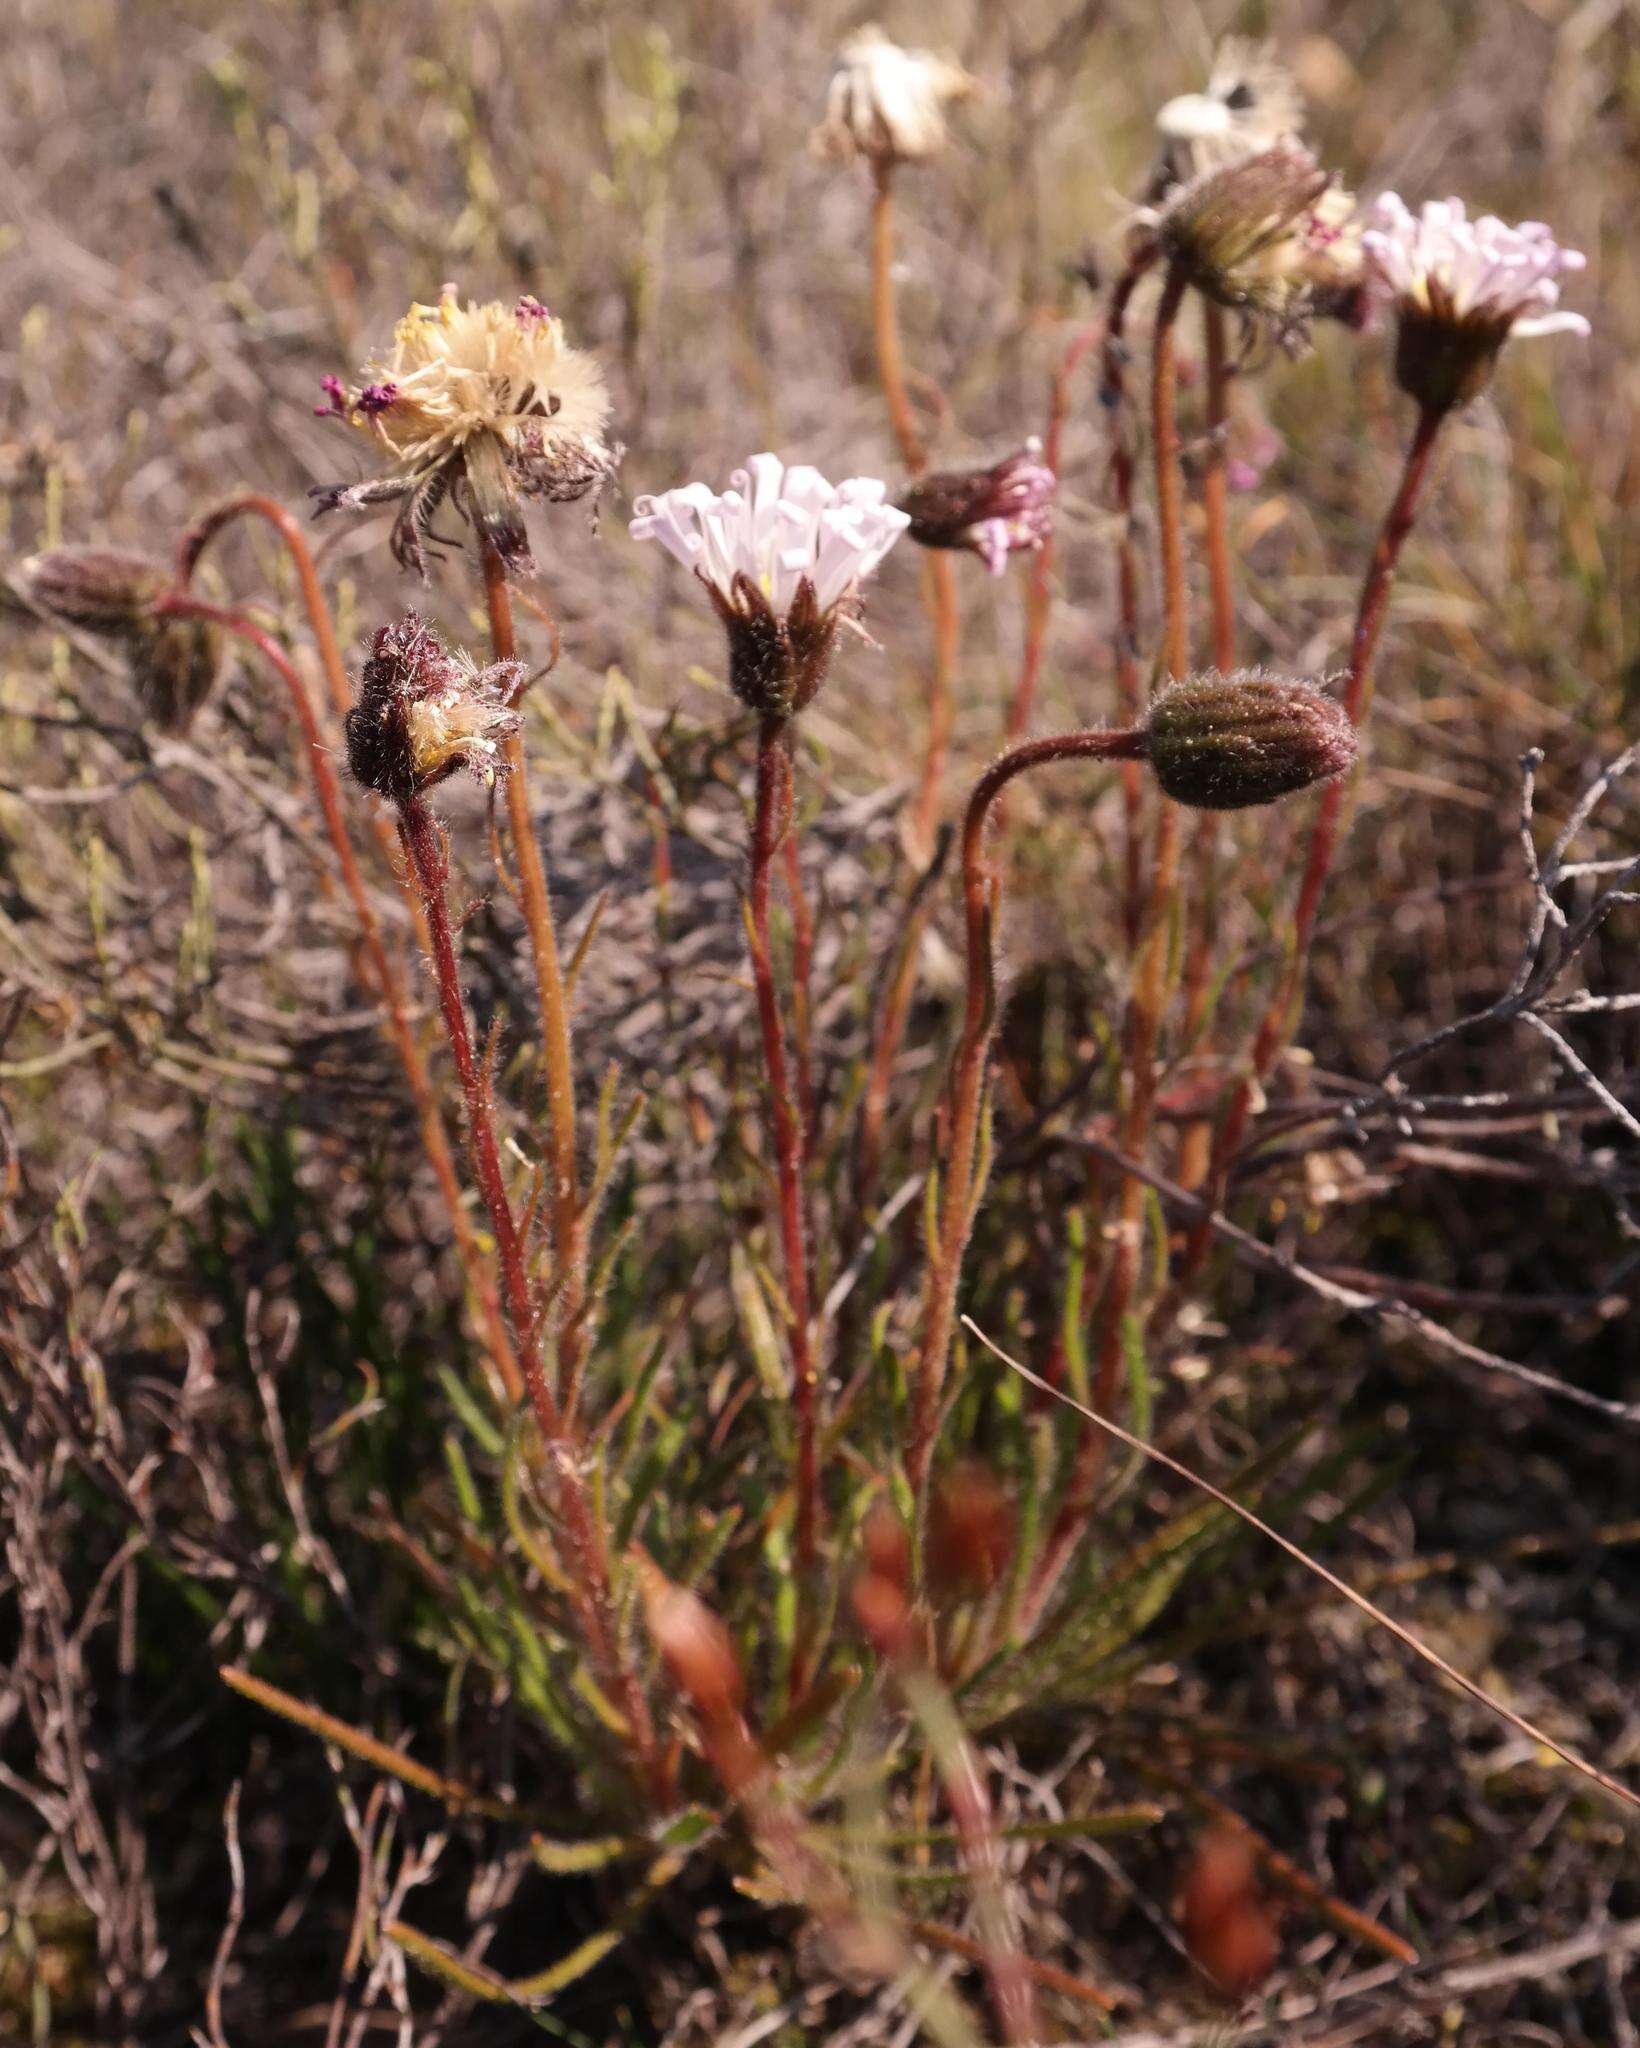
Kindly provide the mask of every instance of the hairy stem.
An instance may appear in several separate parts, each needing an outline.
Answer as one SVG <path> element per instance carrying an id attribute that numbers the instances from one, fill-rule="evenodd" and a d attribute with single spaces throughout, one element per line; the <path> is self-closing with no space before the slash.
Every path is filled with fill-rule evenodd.
<path id="1" fill-rule="evenodd" d="M 770 1135 L 776 1166 L 779 1219 L 790 1330 L 794 1403 L 798 1441 L 796 1551 L 800 1571 L 807 1573 L 816 1557 L 820 1524 L 818 1461 L 818 1372 L 814 1357 L 808 1245 L 805 1218 L 803 1121 L 791 1082 L 773 963 L 769 917 L 773 866 L 788 809 L 782 800 L 789 772 L 787 720 L 769 715 L 759 722 L 748 898 L 749 937 L 768 1093 Z"/>
<path id="2" fill-rule="evenodd" d="M 967 806 L 962 842 L 962 873 L 966 958 L 964 1017 L 949 1090 L 949 1136 L 940 1199 L 937 1245 L 928 1271 L 907 1470 L 914 1491 L 921 1492 L 927 1477 L 939 1421 L 940 1399 L 948 1362 L 962 1262 L 980 1189 L 976 1183 L 988 1052 L 995 1007 L 993 940 L 995 883 L 984 861 L 984 837 L 991 809 L 1003 790 L 1020 774 L 1049 763 L 1074 759 L 1136 761 L 1143 760 L 1147 739 L 1141 729 L 1072 732 L 1025 742 L 997 760 L 976 783 Z"/>
<path id="3" fill-rule="evenodd" d="M 1228 530 L 1227 434 L 1231 377 L 1226 311 L 1215 301 L 1202 299 L 1206 385 L 1207 454 L 1201 489 L 1209 586 L 1213 667 L 1223 676 L 1235 671 L 1235 600 Z M 1190 845 L 1193 915 L 1183 977 L 1183 1043 L 1196 1048 L 1207 1024 L 1214 936 L 1218 921 L 1218 871 L 1223 823 L 1218 813 L 1204 810 L 1195 816 Z M 1178 1177 L 1183 1186 L 1197 1187 L 1207 1170 L 1212 1124 L 1205 1117 L 1188 1125 L 1181 1138 Z"/>
<path id="4" fill-rule="evenodd" d="M 1181 1288 L 1200 1271 L 1212 1244 L 1211 1218 L 1221 1203 L 1231 1169 L 1242 1142 L 1253 1103 L 1291 1035 L 1308 970 L 1309 954 L 1323 893 L 1340 838 L 1348 778 L 1340 777 L 1324 786 L 1312 825 L 1291 927 L 1287 963 L 1277 978 L 1259 1023 L 1244 1076 L 1236 1085 L 1218 1128 L 1204 1187 L 1205 1207 L 1187 1243 L 1178 1279 Z M 1399 558 L 1415 521 L 1445 414 L 1421 409 L 1397 487 L 1379 533 L 1360 594 L 1342 702 L 1359 731 L 1370 714 L 1374 667 Z"/>
<path id="5" fill-rule="evenodd" d="M 1128 1013 L 1124 1059 L 1127 1092 L 1120 1125 L 1122 1152 L 1133 1159 L 1145 1157 L 1154 1117 L 1161 1022 L 1168 991 L 1168 966 L 1180 862 L 1180 808 L 1163 796 L 1159 804 L 1148 893 Z M 1164 609 L 1162 664 L 1165 678 L 1181 678 L 1188 670 L 1189 640 L 1176 396 L 1176 321 L 1186 286 L 1175 268 L 1168 274 L 1155 315 L 1151 392 L 1156 496 Z M 1121 1181 L 1114 1244 L 1095 1323 L 1095 1362 L 1090 1404 L 1102 1414 L 1114 1403 L 1124 1359 L 1124 1328 L 1137 1290 L 1146 1203 L 1145 1185 L 1130 1174 Z M 1074 1550 L 1091 1505 L 1109 1441 L 1101 1431 L 1085 1430 L 1067 1491 L 1046 1545 L 1028 1605 L 1038 1614 Z"/>
<path id="6" fill-rule="evenodd" d="M 518 896 L 527 929 L 535 975 L 548 1112 L 549 1227 L 554 1263 L 559 1384 L 565 1411 L 573 1415 L 577 1401 L 585 1347 L 584 1306 L 586 1248 L 579 1189 L 574 1076 L 569 1009 L 546 875 L 530 812 L 524 743 L 521 728 L 506 741 L 506 796 L 518 881 Z M 517 643 L 504 563 L 489 540 L 481 536 L 481 565 L 495 660 L 514 661 Z"/>
<path id="7" fill-rule="evenodd" d="M 447 900 L 447 864 L 437 824 L 423 800 L 414 798 L 400 810 L 400 826 L 414 884 L 421 895 L 433 944 L 432 958 L 444 1022 L 464 1093 L 473 1173 L 496 1234 L 510 1315 L 519 1332 L 526 1387 L 550 1464 L 570 1562 L 571 1597 L 592 1664 L 623 1715 L 636 1761 L 658 1799 L 664 1798 L 668 1776 L 657 1751 L 648 1706 L 631 1665 L 620 1646 L 605 1535 L 588 1496 L 572 1431 L 544 1368 L 542 1347 L 532 1334 L 535 1319 L 524 1252 L 503 1177 L 489 1079 L 473 1045 L 462 993 Z"/>
<path id="8" fill-rule="evenodd" d="M 160 602 L 160 611 L 208 619 L 248 643 L 269 663 L 285 685 L 303 735 L 309 771 L 383 1012 L 386 1032 L 403 1069 L 417 1117 L 421 1138 L 444 1201 L 463 1274 L 477 1307 L 486 1345 L 509 1400 L 516 1402 L 524 1392 L 523 1376 L 502 1314 L 495 1281 L 468 1214 L 459 1175 L 431 1076 L 411 1021 L 404 982 L 387 949 L 379 920 L 367 891 L 347 826 L 333 748 L 328 744 L 305 680 L 273 638 L 240 614 L 178 592 Z"/>

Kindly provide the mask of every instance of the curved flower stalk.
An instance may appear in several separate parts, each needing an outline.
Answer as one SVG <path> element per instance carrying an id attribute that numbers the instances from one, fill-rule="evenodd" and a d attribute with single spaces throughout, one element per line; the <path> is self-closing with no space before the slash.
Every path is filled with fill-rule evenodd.
<path id="1" fill-rule="evenodd" d="M 951 57 L 896 45 L 875 23 L 862 27 L 839 49 L 828 85 L 825 116 L 811 138 L 817 153 L 843 162 L 862 156 L 876 166 L 922 161 L 942 150 L 948 139 L 944 108 L 975 93 L 978 82 Z"/>
<path id="2" fill-rule="evenodd" d="M 748 894 L 748 928 L 768 1089 L 771 1145 L 775 1158 L 798 1443 L 797 1554 L 805 1570 L 816 1556 L 820 1522 L 818 1455 L 819 1386 L 813 1346 L 811 1277 L 804 1209 L 807 1140 L 789 1069 L 770 938 L 769 915 L 773 862 L 783 837 L 794 829 L 790 801 L 790 721 L 814 696 L 824 679 L 839 628 L 857 617 L 858 591 L 911 522 L 887 501 L 886 486 L 875 478 L 854 478 L 834 487 L 816 470 L 763 452 L 733 474 L 726 493 L 696 483 L 637 500 L 631 531 L 639 540 L 654 540 L 699 578 L 727 632 L 730 687 L 758 719 L 757 766 Z"/>
<path id="3" fill-rule="evenodd" d="M 222 670 L 225 644 L 222 630 L 206 616 L 166 611 L 160 602 L 174 587 L 168 565 L 127 551 L 95 547 L 58 547 L 23 559 L 13 574 L 13 588 L 27 604 L 54 620 L 115 644 L 123 652 L 127 677 L 144 714 L 168 733 L 183 733 L 213 691 Z"/>
<path id="4" fill-rule="evenodd" d="M 898 502 L 910 519 L 909 537 L 926 548 L 967 551 L 979 556 L 992 576 L 1002 576 L 1012 553 L 1041 551 L 1053 529 L 1057 475 L 1042 459 L 1042 443 L 1035 438 L 988 468 L 924 475 Z"/>
<path id="5" fill-rule="evenodd" d="M 402 500 L 391 538 L 400 565 L 426 577 L 426 544 L 433 518 L 446 499 L 469 517 L 512 574 L 532 574 L 534 566 L 523 521 L 523 499 L 570 502 L 604 486 L 620 454 L 603 439 L 610 403 L 597 360 L 566 345 L 561 322 L 527 295 L 510 308 L 496 302 L 463 304 L 449 285 L 436 305 L 414 304 L 396 326 L 392 351 L 368 364 L 363 382 L 350 389 L 330 377 L 320 417 L 335 417 L 370 437 L 390 460 L 387 474 L 361 484 L 324 487 L 314 492 L 320 512 Z"/>
<path id="6" fill-rule="evenodd" d="M 1229 810 L 1261 806 L 1340 774 L 1354 757 L 1354 735 L 1337 705 L 1310 684 L 1254 673 L 1182 679 L 1158 697 L 1144 723 L 1133 728 L 1064 733 L 1024 742 L 998 759 L 973 786 L 961 841 L 966 960 L 964 1020 L 949 1087 L 950 1139 L 943 1158 L 936 1242 L 929 1263 L 906 1473 L 915 1492 L 923 1493 L 929 1473 L 952 1337 L 963 1256 L 983 1185 L 982 1131 L 988 1058 L 996 1007 L 994 949 L 998 888 L 983 859 L 986 828 L 997 800 L 1012 781 L 1036 768 L 1069 760 L 1148 763 L 1164 795 L 1174 804 Z M 1071 1537 L 1081 1522 L 1080 1510 L 1062 1526 Z"/>

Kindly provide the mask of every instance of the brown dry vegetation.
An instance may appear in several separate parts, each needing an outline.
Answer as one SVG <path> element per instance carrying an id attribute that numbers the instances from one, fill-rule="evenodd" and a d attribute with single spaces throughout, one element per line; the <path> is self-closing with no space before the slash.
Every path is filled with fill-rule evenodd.
<path id="1" fill-rule="evenodd" d="M 601 1798 L 484 1662 L 461 1439 L 475 1350 L 411 1114 L 349 963 L 350 930 L 273 682 L 247 652 L 183 739 L 146 730 L 107 650 L 7 616 L 0 639 L 0 1628 L 0 2040 L 262 2042 L 533 2039 L 529 2017 L 467 2004 L 407 1969 L 377 1924 L 402 1916 L 515 1975 L 537 1971 L 620 1916 L 621 1885 L 534 1869 L 509 1826 L 448 1816 L 222 1689 L 216 1668 L 239 1662 L 456 1776 L 546 1805 L 558 1834 L 594 1832 Z M 1617 0 L 1488 0 L 1163 10 L 1131 0 L 940 4 L 882 12 L 891 33 L 955 48 L 988 85 L 947 158 L 900 181 L 901 308 L 911 362 L 943 387 L 935 458 L 958 463 L 1040 432 L 1050 377 L 1147 171 L 1153 107 L 1196 82 L 1210 30 L 1272 34 L 1299 70 L 1321 154 L 1351 182 L 1547 220 L 1591 258 L 1576 295 L 1594 339 L 1514 348 L 1491 397 L 1456 425 L 1394 602 L 1367 771 L 1321 932 L 1300 1054 L 1284 1065 L 1228 1205 L 1239 1226 L 1316 1277 L 1409 1300 L 1465 1343 L 1614 1405 L 1578 1403 L 1227 1249 L 1184 1328 L 1147 1362 L 1158 1442 L 1219 1481 L 1278 1449 L 1263 1509 L 1517 1709 L 1632 1783 L 1640 1766 L 1636 1366 L 1636 1013 L 1558 1017 L 1586 1074 L 1511 1015 L 1456 1034 L 1408 1074 L 1432 1102 L 1388 1105 L 1374 1080 L 1403 1048 L 1504 995 L 1531 922 L 1519 760 L 1537 748 L 1537 848 L 1633 732 L 1640 20 Z M 748 747 L 709 610 L 624 534 L 629 499 L 776 448 L 835 474 L 900 475 L 872 365 L 864 179 L 806 152 L 831 49 L 860 11 L 755 0 L 274 0 L 6 0 L 0 100 L 0 551 L 101 539 L 162 554 L 209 501 L 249 485 L 297 506 L 360 459 L 314 401 L 447 277 L 484 299 L 535 291 L 609 367 L 626 464 L 599 533 L 571 506 L 535 527 L 564 657 L 531 706 L 538 827 L 571 943 L 604 905 L 577 989 L 583 1102 L 610 1061 L 649 1097 L 611 1206 L 633 1232 L 609 1286 L 604 1387 L 627 1389 L 658 1331 L 674 1474 L 645 1528 L 679 1573 L 752 1479 L 687 1447 L 729 1441 L 748 1365 L 729 1253 L 766 1245 L 756 1051 L 739 907 Z M 1121 1671 L 987 1737 L 1004 1822 L 1153 1800 L 1160 1821 L 1120 1840 L 1006 1845 L 1029 1953 L 1118 1994 L 1113 2018 L 1045 1991 L 1050 2040 L 1634 2044 L 1640 1905 L 1628 1816 L 1422 1669 L 1285 1559 L 1223 1544 Z M 1113 1082 L 1107 1032 L 1123 1001 L 1115 792 L 1068 770 L 1010 801 L 998 1149 L 964 1304 L 1020 1358 L 1047 1361 Z M 925 626 L 906 546 L 804 732 L 805 851 L 820 912 L 816 1028 L 830 1136 L 819 1178 L 839 1355 L 890 1353 L 916 1324 L 917 1198 L 868 1243 L 850 1209 L 850 1109 L 906 891 L 897 820 L 921 747 Z M 1245 653 L 1295 674 L 1334 670 L 1407 425 L 1381 342 L 1331 332 L 1245 380 L 1280 444 L 1261 486 L 1234 504 Z M 897 2041 L 911 2025 L 898 1990 L 840 1971 L 795 1915 L 694 1867 L 534 2024 L 592 2042 Z M 1206 1797 L 1228 1801 L 1320 1887 L 1413 1944 L 1417 1965 L 1393 1964 L 1289 1896 L 1278 1975 L 1227 2021 L 1182 1953 L 1172 1907 Z M 1074 386 L 1041 730 L 1114 716 L 1106 425 L 1086 370 Z M 953 791 L 996 750 L 1019 661 L 1023 582 L 966 564 Z M 943 878 L 894 1103 L 885 1191 L 922 1171 L 949 1049 L 960 926 Z M 469 993 L 482 1026 L 525 1013 L 530 967 L 471 792 L 450 803 Z M 1239 822 L 1221 929 L 1229 1014 L 1251 1015 L 1300 807 Z M 314 529 L 348 657 L 411 597 L 374 519 Z M 283 558 L 259 533 L 236 533 L 206 579 L 305 645 Z M 779 1560 L 728 1548 L 736 1639 L 755 1656 L 782 1626 Z M 1594 932 L 1559 993 L 1634 991 L 1632 904 Z M 1635 791 L 1619 780 L 1569 858 L 1635 855 Z M 481 644 L 483 616 L 459 554 L 424 599 L 452 640 Z M 1011 1429 L 1019 1389 L 971 1353 L 970 1436 Z M 501 1040 L 501 1093 L 527 1132 L 539 1078 L 525 1033 Z M 1181 1485 L 1143 1480 L 1120 1503 L 1124 1536 L 1192 1504 Z M 966 1892 L 923 1870 L 912 1910 L 966 1927 Z M 400 940 L 409 922 L 382 866 L 372 883 Z M 1557 898 L 1575 920 L 1601 879 L 1572 876 Z"/>

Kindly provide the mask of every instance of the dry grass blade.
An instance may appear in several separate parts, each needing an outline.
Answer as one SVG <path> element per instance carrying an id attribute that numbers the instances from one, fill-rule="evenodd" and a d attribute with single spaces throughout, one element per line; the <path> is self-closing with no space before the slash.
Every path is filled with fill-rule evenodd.
<path id="1" fill-rule="evenodd" d="M 1518 1732 L 1543 1747 L 1622 1804 L 1640 1811 L 1640 1795 L 1511 1709 L 1475 1681 L 1465 1676 L 1412 1632 L 1267 1523 L 1185 1465 L 1056 1388 L 1000 1348 L 970 1317 L 963 1317 L 964 1326 L 1004 1364 L 1039 1391 L 1068 1407 L 1128 1448 L 1186 1480 L 1287 1553 L 1396 1638 L 1441 1675 Z"/>

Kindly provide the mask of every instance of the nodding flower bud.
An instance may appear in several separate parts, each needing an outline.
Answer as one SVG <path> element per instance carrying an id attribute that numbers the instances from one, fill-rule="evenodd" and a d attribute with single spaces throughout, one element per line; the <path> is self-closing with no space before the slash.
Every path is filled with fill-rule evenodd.
<path id="1" fill-rule="evenodd" d="M 503 662 L 480 671 L 466 656 L 451 653 L 413 610 L 396 623 L 379 629 L 361 675 L 358 700 L 347 716 L 345 728 L 350 769 L 358 782 L 402 807 L 462 769 L 489 785 L 504 771 L 503 744 L 521 723 L 508 703 L 508 691 L 523 671 L 517 662 Z"/>
<path id="2" fill-rule="evenodd" d="M 167 731 L 183 731 L 210 693 L 222 668 L 225 636 L 210 620 L 166 615 L 156 607 L 174 584 L 169 568 L 144 556 L 114 549 L 64 547 L 27 558 L 15 575 L 16 590 L 34 608 L 64 625 L 118 643 L 125 651 L 129 680 L 145 712 Z"/>
<path id="3" fill-rule="evenodd" d="M 152 625 L 152 607 L 173 581 L 165 565 L 133 552 L 91 547 L 62 547 L 31 556 L 20 565 L 15 578 L 20 593 L 34 606 L 66 624 L 101 637 L 121 638 Z"/>
<path id="4" fill-rule="evenodd" d="M 1053 529 L 1056 474 L 1041 462 L 1041 442 L 1033 439 L 989 468 L 933 474 L 918 480 L 898 503 L 910 520 L 908 536 L 926 548 L 965 549 L 980 555 L 992 575 L 1003 574 L 1009 553 L 1040 549 Z"/>
<path id="5" fill-rule="evenodd" d="M 744 1679 L 728 1631 L 722 1622 L 693 1592 L 666 1579 L 657 1568 L 650 1564 L 641 1574 L 644 1609 L 648 1628 L 670 1677 L 707 1722 L 721 1722 L 738 1714 L 744 1695 Z"/>
<path id="6" fill-rule="evenodd" d="M 1332 179 L 1303 145 L 1286 140 L 1243 161 L 1202 172 L 1171 194 L 1155 218 L 1155 238 L 1162 253 L 1196 290 L 1226 307 L 1289 322 L 1308 308 L 1309 225 Z"/>
<path id="7" fill-rule="evenodd" d="M 1171 800 L 1194 808 L 1219 811 L 1263 806 L 1343 773 L 1353 762 L 1359 749 L 1355 729 L 1340 703 L 1313 685 L 1256 671 L 1239 671 L 1227 677 L 1212 672 L 1176 683 L 1157 698 L 1147 721 L 1148 757 L 1161 789 Z"/>
<path id="8" fill-rule="evenodd" d="M 979 1598 L 995 1589 L 1005 1573 L 1014 1547 L 1015 1521 L 1012 1506 L 995 1476 L 978 1461 L 965 1461 L 940 1477 L 931 1496 L 927 1542 L 927 1571 L 932 1591 L 956 1600 Z"/>
<path id="9" fill-rule="evenodd" d="M 1259 1893 L 1256 1858 L 1250 1844 L 1241 1835 L 1223 1827 L 1210 1830 L 1200 1841 L 1176 1903 L 1176 1912 L 1190 1957 L 1225 1997 L 1243 1998 L 1268 1976 L 1279 1957 L 1279 1938 L 1274 1915 Z"/>

